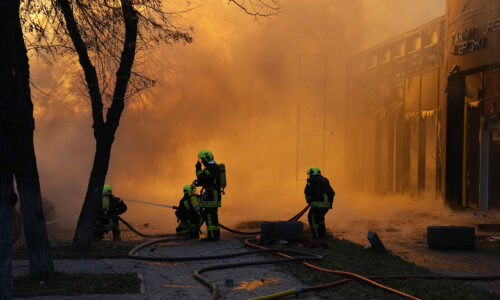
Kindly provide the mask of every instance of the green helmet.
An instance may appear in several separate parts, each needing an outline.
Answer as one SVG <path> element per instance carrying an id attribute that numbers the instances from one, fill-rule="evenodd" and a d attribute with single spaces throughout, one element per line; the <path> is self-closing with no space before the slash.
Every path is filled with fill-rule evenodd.
<path id="1" fill-rule="evenodd" d="M 105 195 L 109 195 L 112 194 L 112 190 L 110 185 L 106 184 L 105 184 L 103 188 L 103 192 L 101 192 Z"/>
<path id="2" fill-rule="evenodd" d="M 321 172 L 319 168 L 317 167 L 313 167 L 311 168 L 307 171 L 308 176 L 309 175 L 317 175 L 321 174 Z"/>
<path id="3" fill-rule="evenodd" d="M 213 153 L 209 150 L 203 150 L 198 154 L 198 158 L 202 159 L 202 160 L 207 162 L 213 160 L 214 158 Z"/>
<path id="4" fill-rule="evenodd" d="M 193 185 L 189 184 L 190 185 L 185 185 L 183 189 L 184 192 L 195 192 L 196 188 Z"/>

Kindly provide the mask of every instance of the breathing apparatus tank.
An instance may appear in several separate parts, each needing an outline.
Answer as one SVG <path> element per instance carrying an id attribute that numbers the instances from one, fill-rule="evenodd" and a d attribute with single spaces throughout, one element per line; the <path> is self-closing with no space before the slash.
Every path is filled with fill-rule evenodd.
<path id="1" fill-rule="evenodd" d="M 223 194 L 225 194 L 224 190 L 226 186 L 226 172 L 225 165 L 221 163 L 222 164 L 218 164 L 218 183 L 221 189 Z"/>

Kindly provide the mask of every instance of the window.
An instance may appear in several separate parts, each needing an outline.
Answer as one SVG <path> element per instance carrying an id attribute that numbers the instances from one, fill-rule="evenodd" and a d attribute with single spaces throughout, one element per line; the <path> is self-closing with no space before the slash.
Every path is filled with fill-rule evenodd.
<path id="1" fill-rule="evenodd" d="M 485 99 L 491 99 L 500 100 L 500 69 L 495 69 L 484 72 L 484 95 Z"/>
<path id="2" fill-rule="evenodd" d="M 405 105 L 404 105 L 406 114 L 407 113 L 412 113 L 417 112 L 419 111 L 420 101 L 420 77 L 419 75 L 407 78 L 405 88 Z"/>
<path id="3" fill-rule="evenodd" d="M 417 34 L 415 34 L 407 38 L 407 49 L 408 53 L 412 53 L 420 50 L 421 48 L 421 37 L 419 33 Z"/>
<path id="4" fill-rule="evenodd" d="M 484 72 L 484 98 L 485 102 L 484 109 L 484 115 L 494 115 L 500 113 L 500 69 L 495 69 Z"/>
<path id="5" fill-rule="evenodd" d="M 426 47 L 433 46 L 438 44 L 438 28 L 435 26 L 433 26 L 433 27 L 425 29 L 422 33 L 422 39 L 423 37 L 422 43 L 424 47 Z"/>
<path id="6" fill-rule="evenodd" d="M 483 78 L 482 73 L 478 73 L 467 76 L 466 75 L 465 84 L 465 96 L 471 100 L 477 100 L 482 97 L 483 89 Z"/>
<path id="7" fill-rule="evenodd" d="M 390 54 L 392 59 L 399 58 L 405 56 L 405 41 L 403 40 L 393 44 L 390 49 Z"/>
<path id="8" fill-rule="evenodd" d="M 390 60 L 390 50 L 391 49 L 387 48 L 382 50 L 378 53 L 378 62 L 379 64 L 383 64 L 389 62 Z"/>
<path id="9" fill-rule="evenodd" d="M 437 108 L 438 100 L 438 80 L 439 74 L 438 70 L 434 70 L 427 72 L 422 75 L 421 99 L 421 111 L 428 110 L 432 110 Z"/>
<path id="10" fill-rule="evenodd" d="M 377 55 L 375 54 L 373 54 L 369 56 L 367 68 L 373 68 L 377 66 Z"/>

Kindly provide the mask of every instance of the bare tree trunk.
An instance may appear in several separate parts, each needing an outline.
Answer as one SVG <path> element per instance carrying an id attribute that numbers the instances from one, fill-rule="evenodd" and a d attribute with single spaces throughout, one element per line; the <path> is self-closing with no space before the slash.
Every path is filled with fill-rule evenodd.
<path id="1" fill-rule="evenodd" d="M 13 299 L 12 260 L 13 232 L 13 205 L 11 196 L 14 194 L 11 151 L 5 132 L 11 128 L 10 121 L 14 118 L 11 105 L 14 92 L 12 88 L 12 63 L 10 60 L 13 55 L 12 50 L 8 45 L 13 45 L 15 40 L 13 35 L 14 21 L 10 15 L 15 9 L 15 2 L 11 0 L 0 0 L 0 59 L 0 91 L 0 275 L 0 299 Z"/>
<path id="2" fill-rule="evenodd" d="M 14 193 L 13 184 L 13 174 L 8 172 L 0 174 L 0 275 L 0 299 L 13 299 L 12 259 L 13 233 L 13 208 L 17 199 Z M 0 151 L 0 154 L 4 154 L 4 151 Z"/>
<path id="3" fill-rule="evenodd" d="M 19 194 L 23 225 L 30 264 L 30 273 L 36 275 L 51 272 L 54 270 L 44 217 L 39 179 L 33 142 L 34 121 L 32 115 L 33 110 L 29 90 L 29 82 L 27 79 L 29 75 L 27 67 L 27 58 L 24 51 L 25 64 L 23 64 L 24 71 L 19 70 L 17 81 L 23 81 L 18 88 L 22 87 L 27 90 L 19 90 L 21 91 L 16 100 L 19 105 L 19 109 L 16 114 L 18 122 L 9 139 L 11 144 L 13 155 L 13 166 L 17 188 Z"/>
<path id="4" fill-rule="evenodd" d="M 80 64 L 84 72 L 92 107 L 94 135 L 96 142 L 96 150 L 91 174 L 85 199 L 79 219 L 73 242 L 74 247 L 88 249 L 91 245 L 94 224 L 101 205 L 102 190 L 108 171 L 111 149 L 124 107 L 124 99 L 135 56 L 138 20 L 136 11 L 131 0 L 121 0 L 122 11 L 125 25 L 125 38 L 119 67 L 116 74 L 116 82 L 111 106 L 106 115 L 106 121 L 104 123 L 102 98 L 100 92 L 98 79 L 95 68 L 92 64 L 88 54 L 88 50 L 81 36 L 69 0 L 57 0 L 58 5 L 64 17 L 68 32 L 79 57 Z"/>
<path id="5" fill-rule="evenodd" d="M 54 270 L 50 248 L 42 205 L 42 200 L 34 146 L 33 136 L 35 127 L 33 115 L 33 105 L 31 100 L 31 96 L 29 80 L 29 66 L 26 48 L 24 42 L 18 11 L 17 8 L 16 19 L 16 37 L 17 41 L 16 58 L 16 88 L 18 92 L 17 96 L 15 100 L 17 110 L 16 113 L 16 120 L 18 123 L 11 139 L 13 148 L 14 164 L 14 172 L 21 205 L 21 211 L 23 219 L 24 230 L 30 263 L 30 273 L 36 275 L 55 271 Z M 17 6 L 19 9 L 19 0 Z"/>
<path id="6" fill-rule="evenodd" d="M 13 182 L 13 177 L 11 161 L 12 161 L 11 150 L 7 139 L 5 133 L 9 126 L 7 122 L 11 117 L 11 113 L 6 105 L 12 96 L 11 89 L 4 84 L 8 81 L 3 79 L 0 84 L 0 177 L 0 275 L 0 300 L 13 298 L 12 258 L 13 236 L 13 209 L 17 198 L 14 193 Z M 0 42 L 4 41 L 2 31 L 0 29 Z M 4 65 L 0 64 L 2 67 L 0 74 L 4 74 Z M 0 1 L 0 15 L 3 8 Z"/>
<path id="7" fill-rule="evenodd" d="M 2 168 L 7 172 L 13 173 L 16 179 L 20 199 L 27 247 L 30 260 L 30 270 L 32 274 L 40 274 L 54 271 L 42 207 L 40 187 L 33 142 L 34 121 L 29 82 L 29 67 L 27 53 L 23 38 L 19 15 L 19 0 L 5 0 L 1 2 L 0 11 L 6 15 L 1 14 L 2 32 L 2 53 L 2 75 L 2 125 L 3 145 L 10 154 L 9 168 Z M 3 35 L 11 37 L 3 43 Z M 7 178 L 2 180 L 9 181 L 11 176 L 7 174 Z"/>
<path id="8" fill-rule="evenodd" d="M 74 246 L 86 249 L 90 248 L 93 234 L 93 229 L 96 218 L 101 206 L 102 190 L 104 184 L 108 169 L 113 139 L 96 138 L 96 149 L 91 176 L 90 175 L 85 201 L 80 214 L 77 230 L 74 239 Z"/>
<path id="9" fill-rule="evenodd" d="M 100 139 L 104 134 L 105 126 L 102 108 L 103 110 L 102 98 L 100 92 L 99 83 L 95 67 L 92 65 L 86 45 L 83 40 L 80 33 L 70 4 L 68 0 L 57 0 L 57 3 L 64 17 L 67 30 L 79 57 L 79 61 L 84 73 L 92 106 L 92 111 L 94 134 L 96 141 L 96 150 L 91 174 L 85 199 L 79 219 L 73 242 L 73 245 L 78 248 L 87 249 L 91 247 L 91 243 L 93 228 L 96 218 L 100 208 L 102 190 L 109 165 L 102 162 L 109 162 L 109 157 L 111 149 L 112 139 L 108 147 L 102 147 L 104 146 Z M 104 148 L 109 148 L 107 156 L 103 151 Z"/>

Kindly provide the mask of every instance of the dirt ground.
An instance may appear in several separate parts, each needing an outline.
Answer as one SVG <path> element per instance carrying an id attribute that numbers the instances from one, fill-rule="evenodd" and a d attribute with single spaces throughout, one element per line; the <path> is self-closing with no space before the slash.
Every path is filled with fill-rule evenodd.
<path id="1" fill-rule="evenodd" d="M 478 224 L 500 224 L 500 213 L 493 211 L 486 212 L 470 211 L 458 211 L 438 209 L 434 210 L 426 208 L 418 209 L 402 209 L 392 213 L 388 219 L 381 219 L 376 216 L 368 217 L 364 216 L 358 218 L 354 215 L 350 221 L 336 222 L 333 215 L 328 217 L 329 228 L 335 236 L 347 239 L 363 245 L 369 245 L 367 238 L 368 229 L 377 232 L 385 246 L 398 256 L 409 262 L 425 267 L 438 273 L 451 275 L 484 274 L 500 274 L 500 250 L 498 242 L 500 232 L 486 232 L 476 231 L 476 251 L 441 251 L 429 249 L 427 242 L 427 226 L 472 226 L 477 227 Z M 500 281 L 492 281 L 490 282 L 473 282 L 478 286 L 500 294 Z M 486 251 L 478 246 L 478 238 L 484 243 L 495 243 L 495 251 Z"/>

